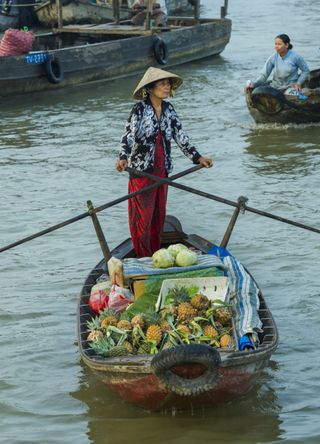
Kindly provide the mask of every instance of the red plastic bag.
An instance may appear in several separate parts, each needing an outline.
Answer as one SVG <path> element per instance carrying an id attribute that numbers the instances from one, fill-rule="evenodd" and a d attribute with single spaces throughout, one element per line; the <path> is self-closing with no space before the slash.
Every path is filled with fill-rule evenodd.
<path id="1" fill-rule="evenodd" d="M 109 296 L 107 292 L 109 286 L 105 285 L 97 284 L 96 286 L 92 287 L 92 288 L 88 303 L 91 309 L 96 313 L 98 313 L 108 306 L 109 300 Z"/>

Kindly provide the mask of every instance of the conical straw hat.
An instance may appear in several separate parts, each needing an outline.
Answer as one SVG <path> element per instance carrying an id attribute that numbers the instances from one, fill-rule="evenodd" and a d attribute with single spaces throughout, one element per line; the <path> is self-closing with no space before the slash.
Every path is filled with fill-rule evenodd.
<path id="1" fill-rule="evenodd" d="M 160 69 L 152 67 L 149 67 L 140 81 L 133 94 L 133 98 L 139 100 L 143 99 L 143 89 L 149 84 L 156 81 L 164 79 L 173 79 L 173 88 L 175 89 L 182 85 L 183 81 L 181 77 L 170 72 Z"/>

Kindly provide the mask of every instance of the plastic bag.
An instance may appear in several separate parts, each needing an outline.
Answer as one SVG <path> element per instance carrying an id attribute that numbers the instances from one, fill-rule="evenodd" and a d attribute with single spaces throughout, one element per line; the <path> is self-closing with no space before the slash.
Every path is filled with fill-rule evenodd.
<path id="1" fill-rule="evenodd" d="M 116 312 L 120 312 L 124 310 L 128 305 L 134 302 L 134 298 L 130 290 L 127 289 L 114 284 L 111 289 L 109 296 L 108 307 Z"/>
<path id="2" fill-rule="evenodd" d="M 105 281 L 97 284 L 92 287 L 91 292 L 89 299 L 89 305 L 92 310 L 96 313 L 98 313 L 108 306 L 109 300 L 109 295 L 111 288 L 112 285 L 110 281 Z"/>
<path id="3" fill-rule="evenodd" d="M 27 32 L 16 29 L 12 29 L 10 28 L 4 32 L 3 36 L 0 42 L 0 56 L 16 56 L 28 53 L 32 48 L 32 46 L 35 40 L 35 34 L 31 31 L 27 31 Z"/>
<path id="4" fill-rule="evenodd" d="M 121 287 L 125 287 L 124 277 L 123 272 L 123 264 L 121 260 L 117 258 L 113 257 L 111 257 L 107 263 L 110 280 L 115 283 Z"/>

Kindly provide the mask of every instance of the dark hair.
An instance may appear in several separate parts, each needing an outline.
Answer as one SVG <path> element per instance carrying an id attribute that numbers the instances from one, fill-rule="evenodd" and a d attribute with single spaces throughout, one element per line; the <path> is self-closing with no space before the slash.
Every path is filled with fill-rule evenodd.
<path id="1" fill-rule="evenodd" d="M 292 49 L 293 47 L 294 46 L 290 43 L 290 39 L 288 35 L 284 34 L 279 34 L 281 35 L 276 36 L 276 38 L 280 39 L 286 44 L 288 44 L 288 49 Z"/>

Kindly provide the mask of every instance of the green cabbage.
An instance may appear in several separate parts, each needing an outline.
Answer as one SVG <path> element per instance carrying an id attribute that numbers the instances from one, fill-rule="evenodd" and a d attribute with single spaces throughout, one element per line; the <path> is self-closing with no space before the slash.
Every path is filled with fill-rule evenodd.
<path id="1" fill-rule="evenodd" d="M 198 260 L 197 253 L 196 253 L 188 249 L 187 250 L 183 250 L 178 253 L 175 259 L 176 265 L 182 267 L 186 267 L 197 264 L 197 258 Z"/>
<path id="2" fill-rule="evenodd" d="M 174 258 L 168 250 L 164 248 L 158 250 L 154 253 L 152 257 L 153 263 L 156 268 L 165 268 L 172 267 L 174 264 Z"/>
<path id="3" fill-rule="evenodd" d="M 180 243 L 176 244 L 173 244 L 169 246 L 167 250 L 171 253 L 174 258 L 176 258 L 177 254 L 181 251 L 183 250 L 187 250 L 188 248 L 184 245 Z"/>

